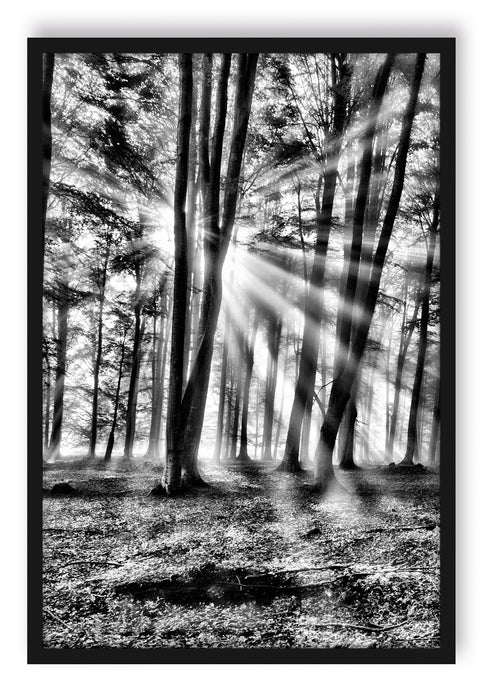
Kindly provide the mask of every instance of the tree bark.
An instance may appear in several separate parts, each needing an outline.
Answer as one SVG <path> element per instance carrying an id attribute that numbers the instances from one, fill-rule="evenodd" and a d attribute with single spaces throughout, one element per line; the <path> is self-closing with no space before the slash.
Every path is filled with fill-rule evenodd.
<path id="1" fill-rule="evenodd" d="M 429 451 L 429 464 L 433 466 L 436 464 L 436 456 L 440 427 L 440 380 L 438 377 L 435 395 L 435 399 L 432 422 Z"/>
<path id="2" fill-rule="evenodd" d="M 118 378 L 115 398 L 114 401 L 114 409 L 111 427 L 105 453 L 104 460 L 107 464 L 111 459 L 114 445 L 116 428 L 117 424 L 120 393 L 121 383 L 123 371 L 123 367 L 125 352 L 125 332 L 122 340 L 118 374 Z"/>
<path id="3" fill-rule="evenodd" d="M 147 452 L 147 457 L 151 459 L 157 459 L 160 454 L 160 437 L 163 406 L 165 374 L 165 358 L 170 326 L 167 300 L 166 277 L 165 273 L 162 277 L 160 285 L 160 324 L 158 337 L 156 357 L 154 361 L 155 368 L 152 392 L 152 411 L 150 429 L 149 446 Z"/>
<path id="4" fill-rule="evenodd" d="M 321 430 L 317 450 L 315 476 L 317 486 L 322 492 L 335 487 L 336 481 L 332 466 L 332 457 L 338 430 L 365 347 L 377 299 L 385 258 L 396 217 L 402 193 L 411 133 L 425 60 L 425 54 L 418 54 L 410 94 L 401 126 L 393 184 L 377 247 L 373 258 L 368 291 L 364 308 L 361 314 L 349 355 L 339 374 L 334 379 L 326 415 Z M 349 270 L 349 277 L 355 276 L 359 263 L 359 258 L 355 261 L 357 265 L 352 265 L 353 251 L 360 250 L 362 227 L 357 226 L 353 231 L 353 243 L 351 249 L 351 264 Z M 345 291 L 354 284 L 348 280 Z"/>
<path id="5" fill-rule="evenodd" d="M 206 192 L 205 223 L 206 234 L 205 243 L 205 280 L 200 323 L 201 339 L 184 394 L 181 406 L 180 418 L 185 434 L 183 459 L 184 479 L 185 484 L 203 483 L 197 468 L 197 459 L 204 417 L 214 343 L 214 339 L 222 297 L 222 270 L 233 228 L 239 188 L 239 179 L 252 99 L 258 54 L 240 54 L 239 61 L 232 138 L 225 182 L 222 223 L 219 227 L 219 193 L 221 154 L 225 124 L 227 83 L 228 72 L 226 68 L 230 63 L 225 56 L 220 70 L 220 84 L 217 93 L 217 118 L 213 136 L 211 169 L 202 167 L 203 173 L 207 172 L 210 178 L 204 183 Z"/>
<path id="6" fill-rule="evenodd" d="M 43 255 L 45 248 L 45 238 L 47 206 L 49 193 L 52 150 L 51 105 L 52 88 L 55 60 L 55 54 L 51 53 L 45 53 L 42 57 L 42 121 L 43 119 L 42 132 L 42 243 Z"/>
<path id="7" fill-rule="evenodd" d="M 103 314 L 105 299 L 105 292 L 107 277 L 107 273 L 110 251 L 110 242 L 108 239 L 106 246 L 101 277 L 99 281 L 98 298 L 98 312 L 96 352 L 94 368 L 92 406 L 91 425 L 89 451 L 89 457 L 94 458 L 95 456 L 98 426 L 98 409 L 99 387 L 99 376 L 102 357 L 103 335 Z"/>
<path id="8" fill-rule="evenodd" d="M 254 349 L 259 322 L 258 315 L 255 309 L 255 314 L 253 324 L 251 338 L 245 349 L 245 364 L 246 368 L 245 373 L 245 380 L 244 385 L 241 424 L 240 449 L 238 459 L 244 461 L 249 459 L 247 448 L 248 440 L 247 428 L 248 428 L 249 392 L 251 382 L 254 360 Z"/>
<path id="9" fill-rule="evenodd" d="M 191 54 L 180 54 L 180 110 L 178 122 L 176 171 L 175 176 L 174 211 L 175 264 L 170 360 L 167 423 L 167 444 L 166 464 L 163 476 L 163 486 L 169 495 L 176 493 L 181 487 L 182 453 L 182 428 L 180 415 L 184 370 L 184 357 L 187 302 L 188 263 L 187 249 L 186 210 L 190 132 L 191 128 L 192 92 L 193 83 Z"/>
<path id="10" fill-rule="evenodd" d="M 341 140 L 345 124 L 347 100 L 346 84 L 347 73 L 342 69 L 338 81 L 334 77 L 334 100 L 333 139 L 327 133 L 326 142 L 326 159 L 323 177 L 323 191 L 320 211 L 317 217 L 317 237 L 309 288 L 306 301 L 303 338 L 299 369 L 289 423 L 284 456 L 278 470 L 293 473 L 302 470 L 299 458 L 301 431 L 304 415 L 311 412 L 314 390 L 319 344 L 319 338 L 324 302 L 324 293 L 323 289 L 326 257 L 331 226 L 333 206 L 338 172 L 337 167 L 341 149 Z"/>
<path id="11" fill-rule="evenodd" d="M 273 457 L 272 450 L 272 444 L 274 413 L 274 405 L 278 374 L 278 362 L 280 346 L 282 323 L 281 317 L 270 310 L 268 312 L 267 337 L 268 349 L 265 388 L 264 419 L 263 424 L 263 436 L 262 440 L 263 446 L 262 459 L 270 461 Z"/>
<path id="12" fill-rule="evenodd" d="M 427 344 L 427 337 L 429 318 L 429 301 L 434 257 L 439 219 L 440 204 L 438 187 L 433 206 L 433 218 L 428 242 L 427 255 L 421 306 L 422 310 L 418 348 L 418 356 L 412 392 L 411 402 L 408 425 L 407 442 L 405 456 L 398 466 L 413 466 L 414 451 L 417 447 L 418 429 L 418 410 L 421 393 Z"/>
<path id="13" fill-rule="evenodd" d="M 390 424 L 390 429 L 387 450 L 387 455 L 389 460 L 393 458 L 394 447 L 400 398 L 402 387 L 402 378 L 405 361 L 414 329 L 415 329 L 420 302 L 419 296 L 416 301 L 412 318 L 407 323 L 406 314 L 407 305 L 404 302 L 404 311 L 399 350 L 394 387 L 394 400 Z"/>
<path id="14" fill-rule="evenodd" d="M 69 292 L 67 270 L 63 269 L 58 282 L 57 307 L 57 324 L 58 328 L 57 343 L 57 356 L 56 367 L 52 429 L 48 454 L 48 461 L 54 461 L 60 458 L 64 404 L 64 396 L 67 354 L 68 317 L 69 303 Z"/>
<path id="15" fill-rule="evenodd" d="M 354 448 L 355 428 L 357 417 L 357 409 L 356 400 L 357 396 L 358 374 L 352 386 L 351 394 L 345 410 L 344 417 L 340 427 L 343 445 L 342 454 L 339 466 L 343 469 L 348 470 L 358 469 L 354 459 Z"/>

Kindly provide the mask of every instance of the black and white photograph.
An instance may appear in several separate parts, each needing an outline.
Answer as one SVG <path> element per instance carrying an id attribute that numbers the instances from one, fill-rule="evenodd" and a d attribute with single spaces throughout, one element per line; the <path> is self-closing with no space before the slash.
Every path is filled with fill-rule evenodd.
<path id="1" fill-rule="evenodd" d="M 29 467 L 30 645 L 33 661 L 128 662 L 317 663 L 452 662 L 454 651 L 453 557 L 454 457 L 453 273 L 454 237 L 453 39 L 397 39 L 30 40 L 29 385 Z"/>

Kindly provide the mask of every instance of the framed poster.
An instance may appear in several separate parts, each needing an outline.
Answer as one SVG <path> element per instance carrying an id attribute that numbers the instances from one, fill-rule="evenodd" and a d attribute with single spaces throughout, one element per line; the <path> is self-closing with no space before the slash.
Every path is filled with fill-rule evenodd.
<path id="1" fill-rule="evenodd" d="M 35 663 L 452 663 L 454 659 L 454 39 L 43 39 L 29 39 L 29 661 Z"/>

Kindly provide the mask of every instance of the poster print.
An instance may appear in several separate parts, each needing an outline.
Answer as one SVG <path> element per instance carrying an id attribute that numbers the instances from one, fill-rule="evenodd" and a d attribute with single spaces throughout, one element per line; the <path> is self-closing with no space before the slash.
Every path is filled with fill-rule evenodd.
<path id="1" fill-rule="evenodd" d="M 182 39 L 33 39 L 29 45 L 30 260 L 29 659 L 35 662 L 453 662 L 453 607 L 453 354 L 446 351 L 453 337 L 454 39 L 320 39 L 316 40 Z"/>

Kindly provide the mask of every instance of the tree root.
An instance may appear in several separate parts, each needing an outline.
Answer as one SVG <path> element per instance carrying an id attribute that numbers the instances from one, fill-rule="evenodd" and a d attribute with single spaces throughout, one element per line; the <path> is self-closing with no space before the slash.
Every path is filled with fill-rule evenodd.
<path id="1" fill-rule="evenodd" d="M 303 470 L 300 460 L 293 460 L 289 458 L 284 457 L 278 466 L 275 470 L 275 472 L 291 474 L 301 473 Z"/>

